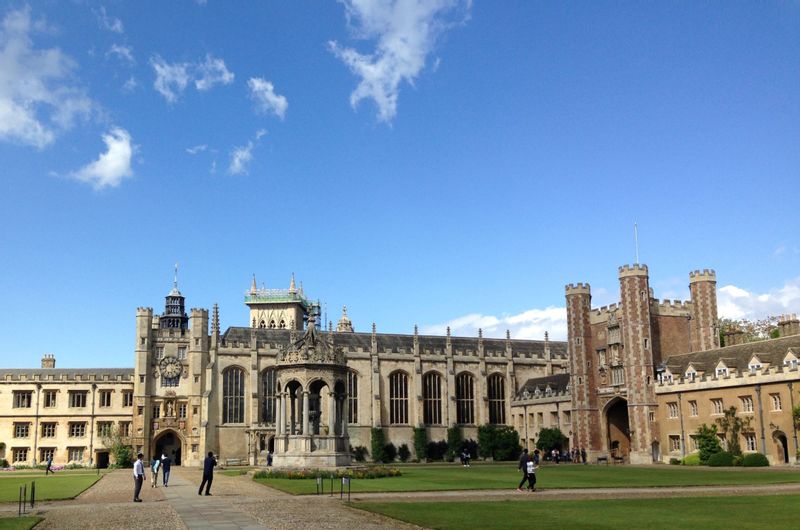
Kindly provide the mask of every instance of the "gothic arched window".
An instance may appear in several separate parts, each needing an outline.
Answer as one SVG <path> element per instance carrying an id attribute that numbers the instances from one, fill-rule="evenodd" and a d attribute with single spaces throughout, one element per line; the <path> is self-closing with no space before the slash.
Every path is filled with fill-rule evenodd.
<path id="1" fill-rule="evenodd" d="M 232 367 L 223 372 L 223 423 L 244 423 L 245 370 L 237 367 Z"/>
<path id="2" fill-rule="evenodd" d="M 354 424 L 358 423 L 358 374 L 352 371 L 347 373 L 348 423 Z"/>
<path id="3" fill-rule="evenodd" d="M 427 425 L 438 425 L 442 423 L 441 404 L 441 376 L 436 372 L 429 372 L 423 376 L 423 422 Z"/>
<path id="4" fill-rule="evenodd" d="M 488 377 L 488 391 L 489 421 L 490 424 L 505 424 L 505 381 L 503 375 L 496 373 Z"/>
<path id="5" fill-rule="evenodd" d="M 268 424 L 274 424 L 276 420 L 276 370 L 273 368 L 268 368 L 262 372 L 261 376 L 262 392 L 262 422 Z"/>
<path id="6" fill-rule="evenodd" d="M 474 378 L 470 373 L 465 372 L 458 375 L 456 379 L 456 402 L 457 424 L 474 424 Z"/>
<path id="7" fill-rule="evenodd" d="M 275 329 L 276 327 L 275 321 L 273 320 L 271 320 L 269 324 L 269 328 L 271 329 Z"/>
<path id="8" fill-rule="evenodd" d="M 285 321 L 283 320 L 281 320 L 278 327 L 280 328 L 278 329 L 285 329 L 286 327 Z"/>
<path id="9" fill-rule="evenodd" d="M 408 424 L 408 377 L 406 373 L 398 371 L 389 375 L 390 397 L 390 424 Z"/>

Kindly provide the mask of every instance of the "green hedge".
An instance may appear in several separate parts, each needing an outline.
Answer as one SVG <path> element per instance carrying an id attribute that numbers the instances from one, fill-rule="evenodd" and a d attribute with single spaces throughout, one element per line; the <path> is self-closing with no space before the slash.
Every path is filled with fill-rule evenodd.
<path id="1" fill-rule="evenodd" d="M 384 433 L 381 428 L 371 428 L 371 444 L 372 454 L 371 454 L 373 462 L 382 462 L 386 460 L 385 450 L 386 442 Z"/>
<path id="2" fill-rule="evenodd" d="M 682 464 L 688 466 L 700 466 L 700 457 L 699 453 L 694 453 L 687 456 L 683 458 Z"/>
<path id="3" fill-rule="evenodd" d="M 708 465 L 711 467 L 729 467 L 734 465 L 734 455 L 730 453 L 726 452 L 720 452 L 711 455 L 708 460 Z"/>
<path id="4" fill-rule="evenodd" d="M 769 466 L 769 462 L 766 456 L 761 453 L 749 453 L 744 455 L 742 462 L 742 467 L 764 467 Z"/>

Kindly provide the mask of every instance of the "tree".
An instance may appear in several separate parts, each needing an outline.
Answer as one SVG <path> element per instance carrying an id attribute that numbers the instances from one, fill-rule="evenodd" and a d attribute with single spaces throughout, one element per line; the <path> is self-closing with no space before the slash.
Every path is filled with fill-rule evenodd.
<path id="1" fill-rule="evenodd" d="M 547 453 L 555 449 L 561 450 L 566 444 L 568 440 L 566 436 L 557 428 L 542 428 L 539 433 L 539 437 L 536 443 L 536 448 Z"/>
<path id="2" fill-rule="evenodd" d="M 130 438 L 122 435 L 118 427 L 114 427 L 103 436 L 101 436 L 101 440 L 106 449 L 108 449 L 110 454 L 114 460 L 113 467 L 125 468 L 130 466 L 133 460 L 133 454 L 134 450 L 130 442 Z"/>
<path id="3" fill-rule="evenodd" d="M 744 335 L 744 342 L 752 342 L 774 338 L 781 336 L 777 325 L 779 318 L 775 316 L 769 316 L 760 320 L 753 320 L 741 319 L 737 320 L 731 319 L 718 319 L 718 327 L 720 335 L 720 345 L 725 347 L 725 336 L 728 332 L 735 331 L 741 331 Z"/>
<path id="4" fill-rule="evenodd" d="M 800 429 L 800 405 L 798 405 L 793 408 L 793 418 L 796 429 Z"/>
<path id="5" fill-rule="evenodd" d="M 448 428 L 447 433 L 447 443 L 448 447 L 447 452 L 447 461 L 454 461 L 456 456 L 459 454 L 462 448 L 462 444 L 463 440 L 461 427 L 456 426 Z"/>
<path id="6" fill-rule="evenodd" d="M 696 441 L 699 452 L 700 463 L 706 465 L 710 456 L 723 451 L 717 436 L 717 426 L 713 423 L 710 427 L 704 423 L 696 430 Z"/>
<path id="7" fill-rule="evenodd" d="M 478 436 L 478 442 L 480 453 L 483 458 L 491 457 L 495 460 L 512 460 L 517 458 L 521 450 L 519 443 L 519 434 L 510 426 L 488 424 L 479 427 Z"/>
<path id="8" fill-rule="evenodd" d="M 750 418 L 743 418 L 736 416 L 737 409 L 733 405 L 729 409 L 725 410 L 723 418 L 716 419 L 716 422 L 721 428 L 726 440 L 728 452 L 736 456 L 741 456 L 742 454 L 739 438 L 739 434 L 744 430 L 748 430 L 750 423 Z"/>
<path id="9" fill-rule="evenodd" d="M 428 443 L 427 432 L 424 427 L 415 427 L 413 437 L 414 435 L 414 448 L 417 460 L 422 461 L 427 458 L 427 449 Z"/>

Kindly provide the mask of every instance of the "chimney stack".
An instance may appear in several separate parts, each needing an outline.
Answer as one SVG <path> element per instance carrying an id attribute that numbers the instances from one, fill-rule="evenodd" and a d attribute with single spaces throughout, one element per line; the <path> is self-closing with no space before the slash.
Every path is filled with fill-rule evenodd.
<path id="1" fill-rule="evenodd" d="M 53 354 L 44 354 L 41 360 L 41 369 L 55 369 L 55 358 Z"/>

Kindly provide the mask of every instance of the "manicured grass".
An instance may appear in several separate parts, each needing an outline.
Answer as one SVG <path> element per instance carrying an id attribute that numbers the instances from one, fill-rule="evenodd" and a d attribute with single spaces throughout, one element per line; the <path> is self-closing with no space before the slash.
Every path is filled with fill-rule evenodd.
<path id="1" fill-rule="evenodd" d="M 226 476 L 239 476 L 248 474 L 249 468 L 246 469 L 228 469 L 220 471 L 219 473 Z"/>
<path id="2" fill-rule="evenodd" d="M 701 528 L 705 530 L 739 528 L 791 528 L 797 526 L 800 495 L 666 498 L 657 499 L 565 500 L 524 502 L 516 501 L 438 502 L 354 503 L 355 507 L 378 513 L 428 528 L 462 530 L 466 528 L 492 528 L 515 529 L 546 528 L 550 529 L 569 528 L 615 529 L 624 528 L 670 529 L 679 528 Z M 535 492 L 520 494 L 534 496 Z"/>
<path id="3" fill-rule="evenodd" d="M 43 519 L 39 517 L 27 516 L 25 517 L 6 517 L 0 518 L 0 530 L 28 530 L 34 527 L 39 522 Z"/>
<path id="4" fill-rule="evenodd" d="M 676 466 L 650 467 L 622 466 L 544 465 L 537 471 L 537 486 L 544 489 L 616 487 L 620 488 L 635 487 L 726 485 L 791 483 L 800 482 L 800 473 L 789 470 L 717 469 Z M 488 489 L 515 489 L 521 478 L 515 463 L 475 465 L 470 468 L 464 468 L 457 464 L 443 465 L 402 466 L 402 477 L 352 480 L 351 487 L 353 492 L 386 492 Z M 257 482 L 294 494 L 314 494 L 316 489 L 315 479 L 306 480 L 259 478 Z M 339 483 L 335 482 L 335 491 L 339 490 Z M 326 483 L 326 492 L 330 485 L 329 479 Z"/>
<path id="5" fill-rule="evenodd" d="M 27 485 L 27 495 L 30 500 L 31 481 L 36 481 L 36 500 L 52 500 L 73 498 L 85 490 L 100 479 L 102 475 L 91 474 L 60 474 L 45 476 L 41 474 L 37 476 L 26 475 L 0 475 L 0 502 L 18 502 L 20 485 Z"/>

